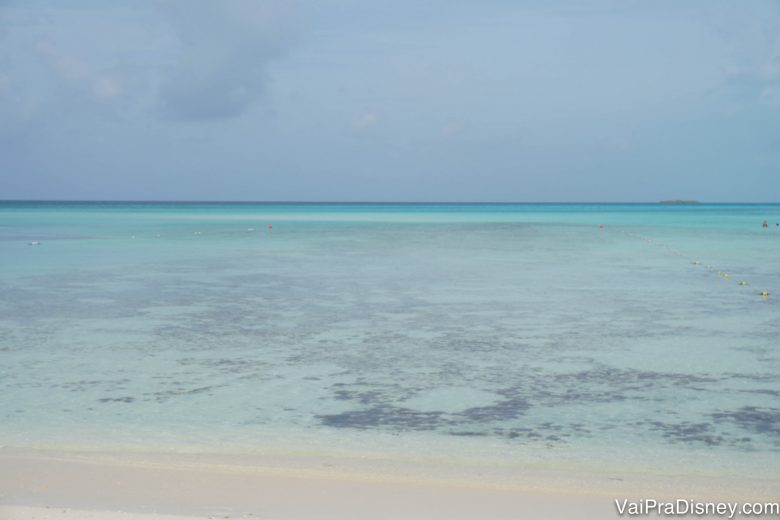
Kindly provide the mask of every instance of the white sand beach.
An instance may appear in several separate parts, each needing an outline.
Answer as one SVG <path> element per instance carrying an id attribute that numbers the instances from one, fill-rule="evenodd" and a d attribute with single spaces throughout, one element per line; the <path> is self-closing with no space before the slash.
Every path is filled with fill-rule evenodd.
<path id="1" fill-rule="evenodd" d="M 195 454 L 162 454 L 74 452 L 6 448 L 0 451 L 0 520 L 53 519 L 133 520 L 236 519 L 505 519 L 528 518 L 561 519 L 579 518 L 586 519 L 618 518 L 614 499 L 633 498 L 689 498 L 723 500 L 769 499 L 777 483 L 764 481 L 729 483 L 719 479 L 685 477 L 624 475 L 606 476 L 578 474 L 560 475 L 530 468 L 526 474 L 506 475 L 504 482 L 476 473 L 470 479 L 449 469 L 379 460 L 365 461 L 315 457 L 276 457 L 244 458 Z"/>

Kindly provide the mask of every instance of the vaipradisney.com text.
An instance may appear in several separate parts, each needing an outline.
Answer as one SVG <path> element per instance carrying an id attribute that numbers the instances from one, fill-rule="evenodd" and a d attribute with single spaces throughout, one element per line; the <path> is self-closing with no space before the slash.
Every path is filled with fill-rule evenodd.
<path id="1" fill-rule="evenodd" d="M 706 502 L 687 499 L 679 499 L 668 501 L 657 500 L 648 498 L 634 501 L 626 499 L 615 499 L 615 505 L 618 515 L 631 517 L 646 516 L 711 516 L 731 519 L 741 516 L 780 516 L 780 502 Z"/>

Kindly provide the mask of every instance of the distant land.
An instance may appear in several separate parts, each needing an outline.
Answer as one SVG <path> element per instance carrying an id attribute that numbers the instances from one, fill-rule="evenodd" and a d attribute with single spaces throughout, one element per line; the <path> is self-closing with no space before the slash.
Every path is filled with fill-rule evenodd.
<path id="1" fill-rule="evenodd" d="M 664 200 L 659 202 L 659 204 L 676 205 L 691 205 L 700 204 L 700 202 L 696 200 L 687 200 L 676 199 L 672 200 Z"/>

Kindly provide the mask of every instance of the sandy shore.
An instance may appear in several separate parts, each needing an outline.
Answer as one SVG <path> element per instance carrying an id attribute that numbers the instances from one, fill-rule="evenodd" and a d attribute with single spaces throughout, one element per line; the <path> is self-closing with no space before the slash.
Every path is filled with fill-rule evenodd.
<path id="1" fill-rule="evenodd" d="M 133 513 L 118 511 L 104 511 L 64 508 L 17 506 L 0 506 L 0 519 L 7 520 L 17 519 L 34 520 L 49 520 L 53 519 L 72 520 L 185 520 L 201 519 L 204 517 L 173 515 L 165 515 L 150 513 Z"/>
<path id="2" fill-rule="evenodd" d="M 771 499 L 778 489 L 777 481 L 740 482 L 740 487 L 708 477 L 685 477 L 628 475 L 603 476 L 582 474 L 559 475 L 531 468 L 519 475 L 484 472 L 478 467 L 454 469 L 379 460 L 346 460 L 330 457 L 247 457 L 234 455 L 109 453 L 4 448 L 0 452 L 0 520 L 33 519 L 156 520 L 215 519 L 510 519 L 526 518 L 553 519 L 589 519 L 618 518 L 614 502 L 615 498 L 702 498 L 724 500 Z"/>

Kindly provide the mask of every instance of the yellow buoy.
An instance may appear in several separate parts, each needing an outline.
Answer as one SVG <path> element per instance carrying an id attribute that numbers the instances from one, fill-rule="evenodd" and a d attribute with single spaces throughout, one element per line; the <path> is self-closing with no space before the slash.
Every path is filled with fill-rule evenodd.
<path id="1" fill-rule="evenodd" d="M 767 291 L 761 291 L 759 294 L 763 297 L 767 297 L 769 296 L 769 292 Z"/>

